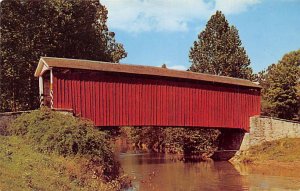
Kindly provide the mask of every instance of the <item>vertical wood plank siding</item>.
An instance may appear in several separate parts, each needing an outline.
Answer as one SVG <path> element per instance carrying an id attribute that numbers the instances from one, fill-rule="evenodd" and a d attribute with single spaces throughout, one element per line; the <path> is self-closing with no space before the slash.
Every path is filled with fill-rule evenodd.
<path id="1" fill-rule="evenodd" d="M 169 78 L 156 78 L 147 76 L 129 75 L 105 72 L 94 72 L 82 74 L 77 72 L 62 74 L 54 71 L 54 108 L 65 109 L 73 109 L 73 112 L 78 116 L 91 119 L 96 126 L 177 126 L 200 127 L 233 128 L 239 128 L 249 131 L 249 117 L 260 114 L 260 93 L 250 88 L 241 88 L 237 86 L 226 86 L 215 84 L 205 84 L 200 81 L 187 81 Z"/>

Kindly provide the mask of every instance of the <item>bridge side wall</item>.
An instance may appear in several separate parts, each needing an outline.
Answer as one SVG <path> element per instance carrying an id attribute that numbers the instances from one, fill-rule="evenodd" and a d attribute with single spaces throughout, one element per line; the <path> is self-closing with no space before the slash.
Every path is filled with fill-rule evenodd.
<path id="1" fill-rule="evenodd" d="M 149 76 L 134 75 L 106 72 L 80 71 L 72 71 L 65 73 L 53 70 L 54 82 L 53 86 L 54 100 L 54 108 L 63 109 L 72 109 L 76 115 L 91 119 L 96 126 L 171 126 L 233 128 L 249 131 L 249 116 L 258 115 L 260 111 L 260 98 L 259 91 L 242 87 L 221 85 L 196 81 L 189 81 L 163 77 L 157 78 Z"/>
<path id="2" fill-rule="evenodd" d="M 289 121 L 287 121 L 280 119 L 265 117 L 260 117 L 256 116 L 250 118 L 250 131 L 249 133 L 245 133 L 242 143 L 240 147 L 240 150 L 247 150 L 249 147 L 261 144 L 262 143 L 267 141 L 271 141 L 278 140 L 284 138 L 300 138 L 300 123 Z"/>
<path id="3" fill-rule="evenodd" d="M 300 138 L 300 123 L 273 118 L 255 116 L 250 118 L 250 132 L 245 132 L 240 130 L 234 129 L 221 129 L 222 134 L 219 138 L 219 149 L 212 157 L 213 159 L 218 160 L 228 160 L 230 159 L 241 151 L 249 149 L 249 147 L 257 145 L 267 141 L 273 141 L 278 140 L 284 138 Z"/>

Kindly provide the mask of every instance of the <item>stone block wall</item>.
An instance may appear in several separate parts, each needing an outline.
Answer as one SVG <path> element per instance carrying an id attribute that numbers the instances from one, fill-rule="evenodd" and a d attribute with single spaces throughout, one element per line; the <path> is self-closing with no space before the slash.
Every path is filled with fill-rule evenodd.
<path id="1" fill-rule="evenodd" d="M 0 113 L 0 135 L 6 135 L 7 133 L 7 131 L 6 130 L 10 122 L 15 119 L 19 116 L 24 113 L 28 113 L 32 112 L 32 110 L 28 110 L 28 111 L 9 112 Z M 73 115 L 72 110 L 54 110 L 56 111 L 66 115 Z"/>
<path id="2" fill-rule="evenodd" d="M 256 116 L 250 118 L 250 132 L 245 134 L 241 145 L 240 150 L 245 150 L 249 148 L 251 146 L 258 145 L 266 141 L 272 141 L 284 138 L 300 138 L 300 123 L 275 118 L 263 117 Z"/>
<path id="3" fill-rule="evenodd" d="M 23 113 L 27 113 L 31 111 L 21 111 L 19 112 L 10 112 L 0 113 L 0 135 L 6 135 L 6 129 L 11 121 L 13 120 Z"/>

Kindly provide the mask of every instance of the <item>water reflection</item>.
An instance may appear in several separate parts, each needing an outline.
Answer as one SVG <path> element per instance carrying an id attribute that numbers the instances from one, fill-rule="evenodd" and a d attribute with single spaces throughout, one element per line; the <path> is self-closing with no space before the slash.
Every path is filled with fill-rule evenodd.
<path id="1" fill-rule="evenodd" d="M 288 177 L 269 175 L 249 170 L 250 167 L 234 167 L 230 162 L 211 162 L 189 163 L 185 163 L 173 160 L 171 156 L 159 154 L 136 154 L 124 153 L 120 155 L 120 161 L 125 172 L 135 179 L 133 181 L 134 188 L 129 190 L 161 190 L 165 191 L 170 190 L 184 190 L 182 191 L 191 190 L 300 190 L 300 177 Z"/>

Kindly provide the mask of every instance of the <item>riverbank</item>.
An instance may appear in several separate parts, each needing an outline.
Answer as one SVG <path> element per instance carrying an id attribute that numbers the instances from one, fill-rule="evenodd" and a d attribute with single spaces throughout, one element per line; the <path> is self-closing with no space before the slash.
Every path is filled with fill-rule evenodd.
<path id="1" fill-rule="evenodd" d="M 117 190 L 122 188 L 121 183 L 125 181 L 126 177 L 121 177 L 113 181 L 106 182 L 95 176 L 95 174 L 87 168 L 88 160 L 81 157 L 65 157 L 54 154 L 44 154 L 39 152 L 34 149 L 23 139 L 17 136 L 0 136 L 0 190 L 76 190 Z"/>
<path id="2" fill-rule="evenodd" d="M 52 111 L 46 108 L 22 114 L 2 129 L 0 136 L 0 190 L 121 190 L 131 186 L 130 179 L 123 172 L 121 167 L 112 150 L 110 143 L 108 134 L 98 129 L 94 128 L 93 124 L 89 121 L 60 113 Z"/>
<path id="3" fill-rule="evenodd" d="M 229 161 L 235 164 L 242 163 L 252 164 L 258 168 L 272 169 L 278 172 L 279 170 L 282 171 L 289 170 L 294 171 L 300 167 L 300 138 L 286 138 L 275 141 L 267 142 L 260 145 L 255 146 L 251 147 L 247 150 L 242 152 Z M 300 176 L 297 171 L 294 176 Z"/>

